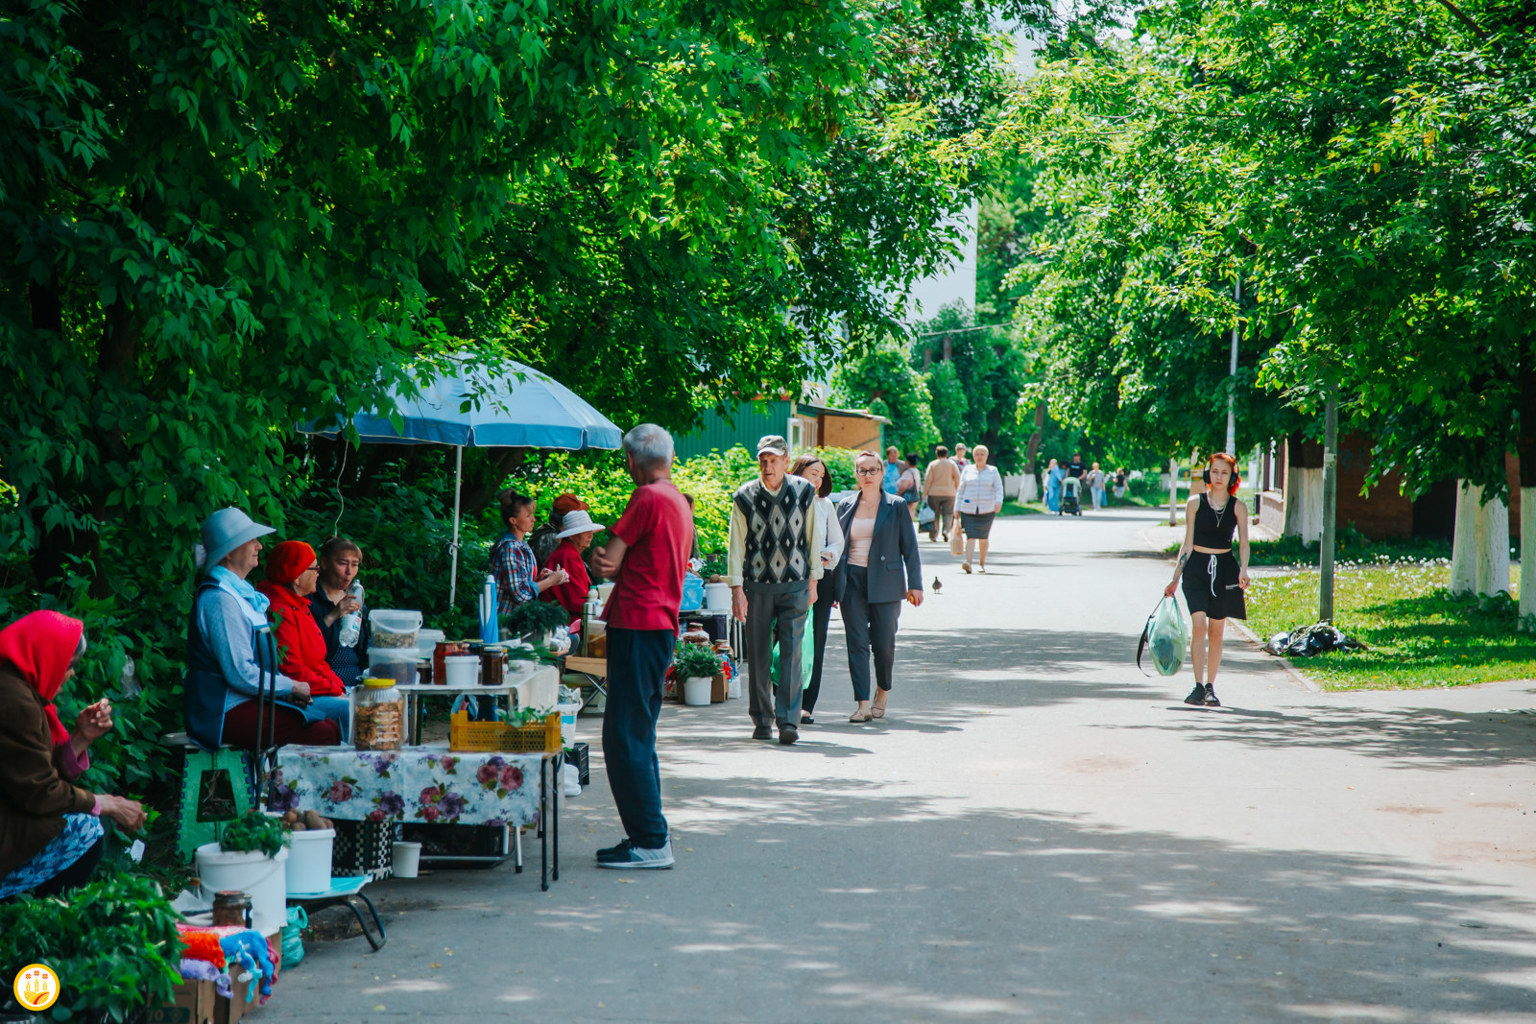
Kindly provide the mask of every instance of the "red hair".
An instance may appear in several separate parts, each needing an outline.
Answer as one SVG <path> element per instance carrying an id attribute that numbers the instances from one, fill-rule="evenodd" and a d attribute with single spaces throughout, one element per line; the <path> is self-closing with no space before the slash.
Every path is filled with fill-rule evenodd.
<path id="1" fill-rule="evenodd" d="M 1228 488 L 1229 495 L 1235 495 L 1239 488 L 1241 480 L 1237 461 L 1234 455 L 1223 452 L 1211 454 L 1208 460 L 1207 470 L 1218 460 L 1226 462 L 1231 470 Z"/>

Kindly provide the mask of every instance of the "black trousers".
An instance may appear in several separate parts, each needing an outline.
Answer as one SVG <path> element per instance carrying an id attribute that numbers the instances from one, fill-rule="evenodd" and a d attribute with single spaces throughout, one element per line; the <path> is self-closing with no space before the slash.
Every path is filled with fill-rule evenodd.
<path id="1" fill-rule="evenodd" d="M 890 691 L 892 684 L 896 635 L 902 601 L 870 603 L 867 597 L 868 568 L 849 564 L 846 568 L 846 585 L 841 598 L 841 609 L 845 630 L 851 679 L 856 701 L 870 700 L 870 660 L 873 655 L 875 681 L 881 691 Z"/>
<path id="2" fill-rule="evenodd" d="M 807 715 L 813 712 L 819 693 L 831 613 L 836 599 L 830 575 L 818 586 L 818 599 L 813 607 L 812 614 L 814 657 L 811 679 L 803 694 L 802 709 Z"/>
<path id="3" fill-rule="evenodd" d="M 670 829 L 662 811 L 658 757 L 656 751 L 656 726 L 661 708 L 664 679 L 674 653 L 676 637 L 671 630 L 608 629 L 608 693 L 602 730 L 605 765 L 611 792 L 627 836 L 635 846 L 650 849 L 659 848 L 667 842 Z"/>

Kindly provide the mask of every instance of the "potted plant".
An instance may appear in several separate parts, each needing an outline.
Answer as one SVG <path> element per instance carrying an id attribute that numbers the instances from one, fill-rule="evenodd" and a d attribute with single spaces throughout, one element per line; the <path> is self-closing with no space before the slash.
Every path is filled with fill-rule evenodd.
<path id="1" fill-rule="evenodd" d="M 673 669 L 675 676 L 683 682 L 683 698 L 686 705 L 706 705 L 710 703 L 713 678 L 721 669 L 721 657 L 706 646 L 685 642 L 677 650 L 674 657 Z"/>
<path id="2" fill-rule="evenodd" d="M 548 646 L 551 635 L 556 628 L 567 625 L 571 618 L 558 603 L 533 600 L 517 605 L 506 616 L 507 626 L 512 635 L 526 638 L 531 644 Z"/>
<path id="3" fill-rule="evenodd" d="M 286 861 L 291 838 L 280 819 L 254 809 L 223 828 L 218 841 L 200 846 L 195 853 L 200 882 L 210 899 L 218 891 L 234 890 L 246 893 L 251 898 L 253 925 L 265 935 L 278 931 L 286 921 Z"/>
<path id="4" fill-rule="evenodd" d="M 176 927 L 179 918 L 154 880 L 131 874 L 109 874 L 58 897 L 39 898 L 24 894 L 0 904 L 0 973 L 8 983 L 27 964 L 42 963 L 56 970 L 62 992 L 52 1009 L 36 1015 L 38 1020 L 70 1020 L 120 1022 L 136 1019 L 149 1007 L 171 1003 L 173 987 L 182 980 L 178 969 L 181 947 Z M 0 1008 L 0 1019 L 27 1019 Z"/>

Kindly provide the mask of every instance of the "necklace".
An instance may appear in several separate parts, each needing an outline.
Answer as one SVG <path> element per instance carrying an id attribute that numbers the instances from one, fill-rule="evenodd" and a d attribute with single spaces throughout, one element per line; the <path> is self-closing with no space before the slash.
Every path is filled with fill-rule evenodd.
<path id="1" fill-rule="evenodd" d="M 1209 492 L 1205 496 L 1206 503 L 1215 515 L 1217 528 L 1220 527 L 1223 515 L 1226 509 L 1231 503 L 1230 495 L 1226 502 L 1219 508 L 1212 504 L 1209 497 Z"/>

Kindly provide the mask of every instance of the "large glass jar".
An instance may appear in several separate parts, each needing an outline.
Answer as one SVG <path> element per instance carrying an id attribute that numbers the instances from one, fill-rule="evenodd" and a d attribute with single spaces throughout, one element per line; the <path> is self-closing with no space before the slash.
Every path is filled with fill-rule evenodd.
<path id="1" fill-rule="evenodd" d="M 391 678 L 366 678 L 352 692 L 352 733 L 354 748 L 360 750 L 400 750 L 404 743 L 405 707 L 403 696 Z"/>

